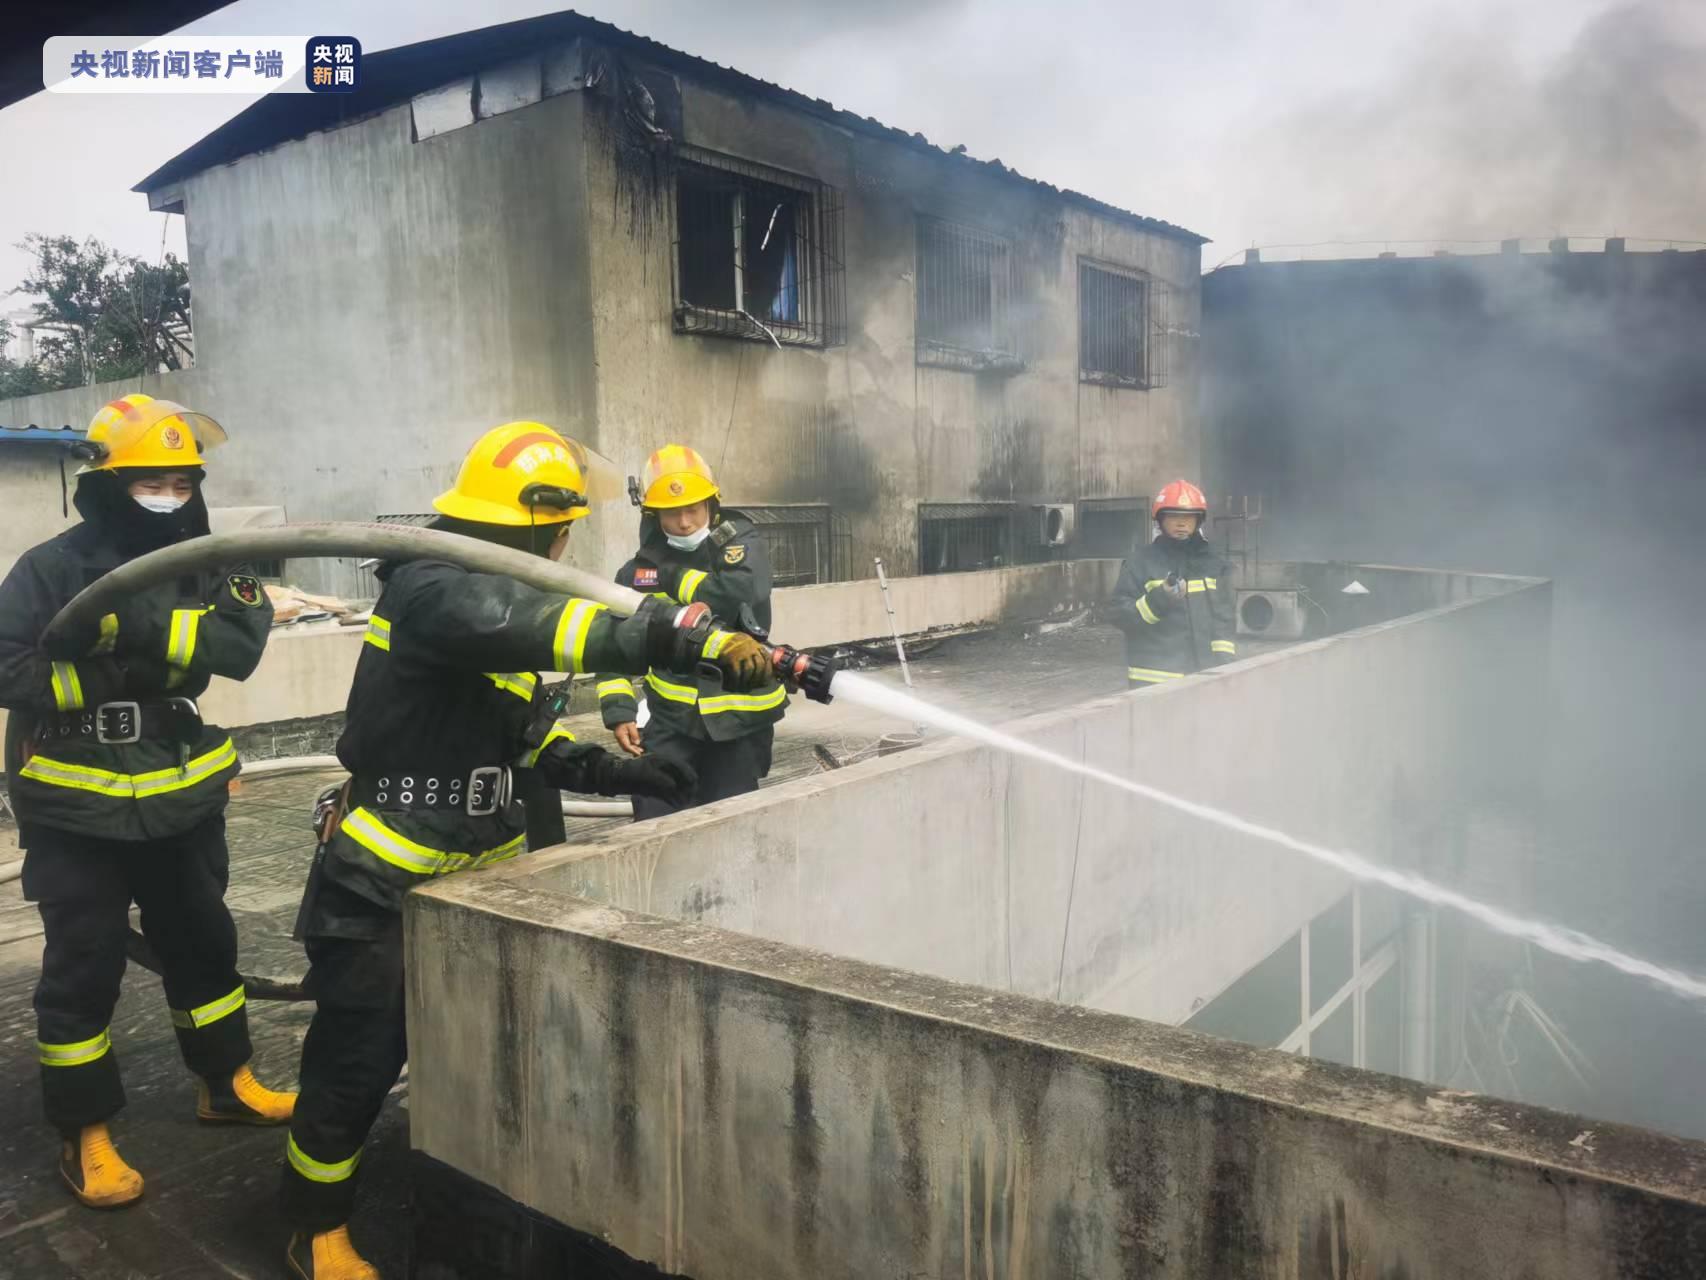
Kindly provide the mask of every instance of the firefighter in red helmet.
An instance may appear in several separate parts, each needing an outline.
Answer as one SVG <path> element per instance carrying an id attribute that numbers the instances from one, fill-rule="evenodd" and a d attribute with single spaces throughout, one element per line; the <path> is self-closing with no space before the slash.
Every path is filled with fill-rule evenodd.
<path id="1" fill-rule="evenodd" d="M 1125 634 L 1129 686 L 1137 688 L 1171 681 L 1236 659 L 1229 565 L 1214 552 L 1205 535 L 1208 513 L 1207 502 L 1200 488 L 1181 479 L 1166 485 L 1151 505 L 1156 534 L 1124 561 L 1107 614 Z"/>

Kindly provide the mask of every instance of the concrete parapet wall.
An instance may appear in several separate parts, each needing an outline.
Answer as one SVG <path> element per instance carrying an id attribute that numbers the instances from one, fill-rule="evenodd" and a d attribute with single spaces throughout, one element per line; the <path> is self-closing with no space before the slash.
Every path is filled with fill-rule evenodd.
<path id="1" fill-rule="evenodd" d="M 541 887 L 974 983 L 1170 1022 L 1181 1022 L 1347 890 L 1343 874 L 1132 795 L 970 741 L 941 739 L 905 754 L 784 785 L 530 857 L 499 873 Z M 1453 848 L 1452 827 L 1487 792 L 1516 783 L 1537 734 L 1550 588 L 1527 582 L 1496 597 L 1465 602 L 1232 664 L 1204 677 L 1039 715 L 1005 726 L 1038 746 L 1313 841 L 1456 880 L 1433 860 Z"/>
<path id="2" fill-rule="evenodd" d="M 538 1213 L 695 1280 L 919 1276 L 1383 1278 L 1545 1277 L 1549 1280 L 1682 1280 L 1706 1253 L 1706 1146 L 1358 1072 L 1124 1018 L 995 992 L 571 898 L 511 879 L 470 874 L 412 896 L 408 919 L 413 1144 Z M 486 1259 L 434 1255 L 432 1274 L 504 1279 Z"/>

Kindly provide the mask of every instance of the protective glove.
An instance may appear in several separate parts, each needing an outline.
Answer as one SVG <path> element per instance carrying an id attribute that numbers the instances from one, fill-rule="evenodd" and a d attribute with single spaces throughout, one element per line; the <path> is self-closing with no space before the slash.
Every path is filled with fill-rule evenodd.
<path id="1" fill-rule="evenodd" d="M 1171 612 L 1181 601 L 1184 595 L 1184 587 L 1182 582 L 1171 584 L 1164 582 L 1150 588 L 1143 596 L 1152 611 L 1159 615 Z"/>
<path id="2" fill-rule="evenodd" d="M 679 803 L 689 799 L 697 784 L 697 775 L 691 767 L 677 761 L 653 755 L 645 755 L 631 759 L 622 759 L 606 751 L 593 765 L 594 790 L 600 795 L 635 795 L 651 797 L 671 803 Z"/>
<path id="3" fill-rule="evenodd" d="M 776 677 L 768 651 L 749 635 L 737 632 L 725 634 L 729 637 L 722 641 L 714 656 L 707 658 L 722 671 L 724 688 L 732 692 L 752 692 L 773 683 Z"/>

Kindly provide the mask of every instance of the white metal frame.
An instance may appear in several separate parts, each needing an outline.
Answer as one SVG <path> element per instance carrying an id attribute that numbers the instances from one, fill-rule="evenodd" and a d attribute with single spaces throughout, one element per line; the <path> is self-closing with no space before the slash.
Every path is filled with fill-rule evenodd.
<path id="1" fill-rule="evenodd" d="M 1310 980 L 1311 924 L 1305 924 L 1300 933 L 1300 1025 L 1277 1046 L 1282 1051 L 1311 1055 L 1311 1036 L 1349 1000 L 1353 1005 L 1353 1066 L 1366 1068 L 1366 1001 L 1369 990 L 1397 964 L 1403 934 L 1402 927 L 1367 960 L 1363 960 L 1362 935 L 1363 896 L 1360 889 L 1352 889 L 1352 945 L 1353 967 L 1351 979 L 1323 1002 L 1318 1010 L 1313 1010 Z"/>

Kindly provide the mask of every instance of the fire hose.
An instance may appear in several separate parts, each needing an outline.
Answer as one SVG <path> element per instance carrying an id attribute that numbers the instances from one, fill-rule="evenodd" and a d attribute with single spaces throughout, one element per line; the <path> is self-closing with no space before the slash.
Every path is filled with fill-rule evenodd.
<path id="1" fill-rule="evenodd" d="M 461 535 L 407 526 L 355 523 L 321 523 L 244 530 L 195 538 L 143 555 L 108 572 L 63 607 L 44 630 L 43 643 L 96 622 L 124 597 L 184 576 L 258 560 L 346 557 L 395 561 L 433 560 L 454 564 L 469 571 L 505 576 L 542 591 L 575 596 L 605 605 L 617 616 L 633 616 L 650 597 L 575 567 Z M 767 648 L 777 677 L 815 701 L 828 703 L 837 668 L 833 659 L 776 644 Z M 253 999 L 300 1000 L 309 998 L 298 982 L 242 975 L 245 991 Z M 707 638 L 715 620 L 702 603 L 680 607 L 673 624 L 693 638 Z M 159 962 L 145 938 L 131 930 L 126 953 L 143 966 L 159 973 Z"/>

